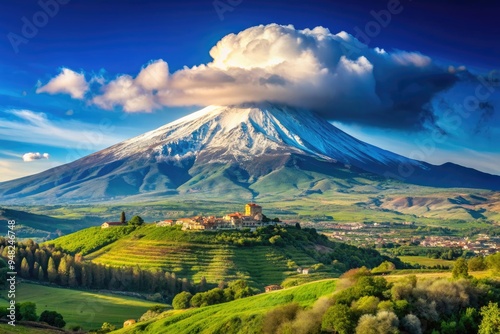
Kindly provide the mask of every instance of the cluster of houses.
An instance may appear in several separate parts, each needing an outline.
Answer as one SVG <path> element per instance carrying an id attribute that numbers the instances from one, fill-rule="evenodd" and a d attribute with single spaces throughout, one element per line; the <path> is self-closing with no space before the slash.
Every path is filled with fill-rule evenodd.
<path id="1" fill-rule="evenodd" d="M 222 217 L 208 216 L 198 216 L 187 218 L 182 218 L 174 220 L 170 219 L 157 222 L 156 226 L 160 227 L 180 225 L 182 226 L 182 230 L 209 230 L 232 229 L 243 229 L 248 228 L 252 230 L 262 226 L 276 225 L 281 223 L 275 221 L 269 222 L 263 220 L 264 216 L 262 213 L 262 206 L 252 203 L 247 203 L 245 207 L 244 213 L 237 212 L 227 214 Z M 124 225 L 122 222 L 104 222 L 101 226 L 101 228 L 107 228 Z"/>
<path id="2" fill-rule="evenodd" d="M 181 225 L 183 230 L 213 230 L 236 229 L 256 229 L 257 227 L 280 224 L 277 222 L 263 222 L 262 206 L 252 203 L 247 203 L 245 207 L 244 213 L 236 212 L 227 214 L 222 217 L 208 216 L 197 216 L 189 218 L 182 218 L 175 220 L 163 220 L 155 224 L 158 226 L 168 226 Z"/>
<path id="3" fill-rule="evenodd" d="M 437 247 L 460 248 L 464 250 L 470 251 L 475 253 L 484 255 L 493 254 L 500 251 L 500 237 L 491 237 L 485 234 L 478 234 L 475 240 L 471 240 L 467 237 L 463 238 L 457 237 L 453 237 L 429 236 L 420 242 L 420 245 L 424 247 Z"/>

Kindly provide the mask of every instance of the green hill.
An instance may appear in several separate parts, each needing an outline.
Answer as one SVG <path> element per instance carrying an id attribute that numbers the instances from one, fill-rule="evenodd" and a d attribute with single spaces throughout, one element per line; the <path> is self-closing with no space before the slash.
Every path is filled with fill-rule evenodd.
<path id="1" fill-rule="evenodd" d="M 255 286 L 260 288 L 269 284 L 278 284 L 287 278 L 299 275 L 295 269 L 314 266 L 318 269 L 314 275 L 314 279 L 334 277 L 346 269 L 363 265 L 376 266 L 384 260 L 379 253 L 372 250 L 361 249 L 339 243 L 332 242 L 312 229 L 298 229 L 294 227 L 266 227 L 254 232 L 246 231 L 203 232 L 181 231 L 179 227 L 157 227 L 153 225 L 146 225 L 135 229 L 128 227 L 120 227 L 107 229 L 89 228 L 54 240 L 50 243 L 68 252 L 81 252 L 86 260 L 105 265 L 130 267 L 139 266 L 143 269 L 161 269 L 165 271 L 175 273 L 178 278 L 186 278 L 198 283 L 203 275 L 210 284 L 242 278 L 248 280 Z M 339 261 L 334 268 L 332 264 L 333 260 Z"/>
<path id="2" fill-rule="evenodd" d="M 37 304 L 37 313 L 39 314 L 46 310 L 55 311 L 62 314 L 67 324 L 67 328 L 78 325 L 87 330 L 92 329 L 100 328 L 103 322 L 110 322 L 118 328 L 122 326 L 124 321 L 130 318 L 137 319 L 150 308 L 158 303 L 130 297 L 111 294 L 52 287 L 34 284 L 23 283 L 18 285 L 16 293 L 16 299 L 17 303 L 30 302 Z M 6 291 L 2 291 L 1 298 L 7 298 Z M 5 299 L 1 299 L 0 306 L 6 306 Z"/>
<path id="3" fill-rule="evenodd" d="M 65 234 L 89 226 L 90 224 L 86 219 L 60 219 L 45 215 L 31 213 L 18 210 L 3 208 L 0 207 L 0 233 L 3 235 L 7 233 L 7 221 L 12 220 L 16 220 L 16 234 L 18 238 L 30 238 L 37 240 L 44 238 L 51 238 L 56 237 L 59 233 Z"/>
<path id="4" fill-rule="evenodd" d="M 336 280 L 325 280 L 306 284 L 296 287 L 258 295 L 222 304 L 182 311 L 168 311 L 162 315 L 163 319 L 142 322 L 132 327 L 125 328 L 112 333 L 169 333 L 184 334 L 197 333 L 202 334 L 225 333 L 253 333 L 252 328 L 261 328 L 261 324 L 264 314 L 277 306 L 295 302 L 302 306 L 311 306 L 319 297 L 331 294 L 335 289 Z"/>

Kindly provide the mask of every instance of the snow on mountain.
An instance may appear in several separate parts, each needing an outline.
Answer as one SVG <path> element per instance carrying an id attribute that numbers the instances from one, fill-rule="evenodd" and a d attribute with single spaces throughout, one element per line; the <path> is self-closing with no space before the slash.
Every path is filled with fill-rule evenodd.
<path id="1" fill-rule="evenodd" d="M 321 183 L 342 184 L 340 178 L 350 177 L 353 185 L 357 183 L 356 176 L 368 177 L 368 183 L 376 177 L 381 183 L 387 175 L 405 182 L 423 185 L 445 187 L 468 187 L 500 190 L 500 177 L 452 164 L 437 166 L 409 159 L 360 141 L 345 133 L 312 112 L 266 103 L 237 106 L 211 106 L 149 132 L 65 165 L 34 175 L 11 181 L 0 183 L 0 199 L 6 202 L 68 202 L 98 200 L 147 194 L 169 195 L 204 191 L 243 193 L 253 197 L 258 195 L 259 191 L 274 191 L 278 186 L 273 183 L 280 179 L 279 187 L 285 196 L 287 188 L 299 191 L 304 185 L 311 188 L 303 191 L 319 191 L 316 186 L 320 174 Z M 305 182 L 298 186 L 298 178 Z"/>
<path id="2" fill-rule="evenodd" d="M 276 151 L 283 152 L 308 154 L 323 159 L 341 162 L 345 164 L 372 163 L 388 164 L 393 163 L 406 163 L 425 169 L 425 165 L 381 149 L 358 140 L 338 129 L 325 120 L 308 111 L 266 104 L 234 107 L 211 106 L 137 137 L 128 140 L 109 149 L 115 158 L 122 158 L 133 155 L 154 156 L 157 162 L 194 157 L 201 151 L 212 151 L 220 153 L 219 160 L 224 161 L 230 159 L 248 160 L 260 155 L 269 154 Z"/>

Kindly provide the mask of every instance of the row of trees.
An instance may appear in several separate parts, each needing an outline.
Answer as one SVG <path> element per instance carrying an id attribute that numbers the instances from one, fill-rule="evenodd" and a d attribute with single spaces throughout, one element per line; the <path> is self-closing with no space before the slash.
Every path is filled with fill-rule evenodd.
<path id="1" fill-rule="evenodd" d="M 253 295 L 256 291 L 249 287 L 245 280 L 239 280 L 228 283 L 230 284 L 226 286 L 224 282 L 218 287 L 205 292 L 200 292 L 193 295 L 191 293 L 183 291 L 175 296 L 172 302 L 173 309 L 185 309 L 191 307 L 202 307 L 227 302 Z"/>
<path id="2" fill-rule="evenodd" d="M 140 226 L 144 224 L 144 222 L 143 218 L 137 215 L 133 216 L 129 221 L 127 221 L 125 212 L 123 211 L 121 212 L 120 221 L 121 223 L 135 226 Z"/>
<path id="3" fill-rule="evenodd" d="M 51 246 L 41 246 L 29 240 L 27 243 L 18 243 L 15 256 L 16 268 L 22 278 L 41 281 L 74 288 L 103 289 L 152 293 L 160 293 L 163 298 L 169 300 L 181 291 L 189 291 L 193 293 L 207 290 L 206 283 L 204 279 L 197 286 L 185 278 L 181 279 L 176 277 L 175 273 L 171 273 L 160 270 L 143 270 L 139 266 L 131 267 L 114 267 L 85 261 L 81 255 L 77 254 L 73 256 Z M 7 247 L 3 247 L 2 257 L 7 257 Z"/>
<path id="4" fill-rule="evenodd" d="M 435 259 L 454 260 L 465 255 L 471 255 L 474 253 L 470 253 L 459 248 L 447 248 L 445 247 L 441 248 L 437 247 L 426 247 L 404 246 L 396 247 L 389 250 L 388 251 L 395 256 L 424 256 Z"/>
<path id="5" fill-rule="evenodd" d="M 45 310 L 38 317 L 36 309 L 37 308 L 35 303 L 29 302 L 24 302 L 26 303 L 15 304 L 15 311 L 16 321 L 34 321 L 43 322 L 55 327 L 62 328 L 66 325 L 62 315 L 54 311 Z M 0 310 L 0 319 L 5 318 L 9 313 L 8 307 L 2 307 Z"/>

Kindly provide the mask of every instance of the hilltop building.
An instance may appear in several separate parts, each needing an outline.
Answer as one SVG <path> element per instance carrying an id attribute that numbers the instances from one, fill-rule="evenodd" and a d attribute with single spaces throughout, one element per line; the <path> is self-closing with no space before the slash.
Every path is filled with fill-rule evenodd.
<path id="1" fill-rule="evenodd" d="M 105 222 L 102 224 L 101 225 L 102 230 L 103 228 L 107 228 L 115 226 L 119 226 L 126 225 L 120 222 Z"/>
<path id="2" fill-rule="evenodd" d="M 164 227 L 166 226 L 171 227 L 169 226 L 174 226 L 175 224 L 173 220 L 162 220 L 164 221 L 160 221 L 156 223 L 156 226 L 160 227 Z"/>
<path id="3" fill-rule="evenodd" d="M 258 214 L 262 214 L 262 207 L 254 203 L 249 203 L 245 205 L 245 216 L 255 217 Z"/>
<path id="4" fill-rule="evenodd" d="M 249 203 L 245 205 L 245 215 L 239 212 L 229 213 L 220 218 L 213 216 L 206 217 L 200 216 L 189 218 L 184 218 L 177 220 L 176 224 L 182 224 L 182 230 L 210 230 L 233 229 L 240 229 L 247 228 L 254 229 L 261 226 L 266 226 L 270 224 L 276 224 L 276 222 L 263 223 L 262 207 L 254 203 Z"/>

